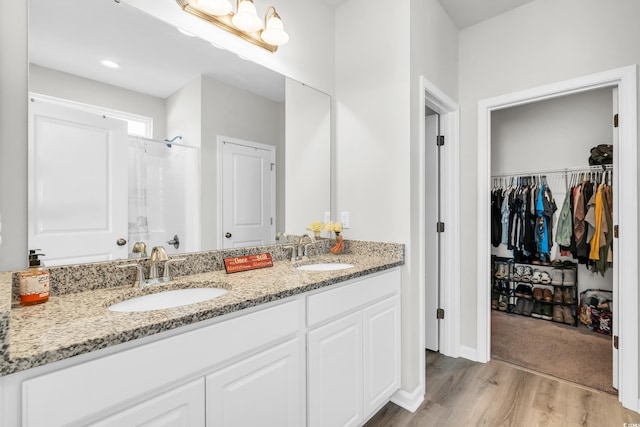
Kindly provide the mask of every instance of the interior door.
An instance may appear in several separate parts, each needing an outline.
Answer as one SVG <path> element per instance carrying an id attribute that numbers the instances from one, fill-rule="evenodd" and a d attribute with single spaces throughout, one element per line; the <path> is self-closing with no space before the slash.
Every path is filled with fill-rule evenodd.
<path id="1" fill-rule="evenodd" d="M 435 142 L 438 134 L 439 120 L 439 115 L 432 111 L 428 111 L 425 120 L 425 187 L 425 197 L 426 203 L 425 212 L 426 236 L 425 261 L 425 347 L 432 351 L 439 351 L 439 321 L 436 315 L 439 306 L 439 281 L 439 246 L 438 242 L 439 236 L 436 225 L 439 220 L 438 208 L 439 204 L 439 176 L 438 147 Z"/>
<path id="2" fill-rule="evenodd" d="M 127 125 L 125 121 L 105 117 L 33 98 L 29 110 L 29 193 L 28 244 L 31 249 L 40 249 L 45 254 L 44 261 L 49 266 L 64 264 L 105 261 L 127 257 Z"/>
<path id="3" fill-rule="evenodd" d="M 225 139 L 222 143 L 222 176 L 221 181 L 222 203 L 222 249 L 230 248 L 271 244 L 275 242 L 275 147 L 251 142 Z"/>
<path id="4" fill-rule="evenodd" d="M 618 300 L 619 292 L 619 270 L 618 268 L 619 240 L 615 237 L 612 242 L 614 255 L 613 260 L 614 265 L 613 272 L 613 291 L 614 307 L 621 307 Z M 614 120 L 612 142 L 614 149 L 614 178 L 613 187 L 615 191 L 619 188 L 617 180 L 618 174 L 615 165 L 619 164 L 617 160 L 619 141 L 619 131 L 617 125 L 617 120 Z M 619 358 L 618 350 L 615 345 L 615 341 L 612 339 L 612 384 L 614 388 L 618 389 L 619 379 Z M 617 86 L 612 89 L 613 107 L 612 112 L 616 119 L 619 111 L 618 90 Z M 617 338 L 619 331 L 619 316 L 613 315 L 612 336 Z M 614 192 L 613 224 L 619 224 L 618 215 L 618 209 L 617 205 L 618 197 L 614 196 L 619 193 Z"/>

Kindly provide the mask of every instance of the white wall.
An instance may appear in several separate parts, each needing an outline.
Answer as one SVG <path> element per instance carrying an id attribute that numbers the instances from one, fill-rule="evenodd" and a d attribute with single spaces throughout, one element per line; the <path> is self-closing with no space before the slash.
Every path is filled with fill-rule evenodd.
<path id="1" fill-rule="evenodd" d="M 417 157 L 419 126 L 419 76 L 424 75 L 452 97 L 457 96 L 457 31 L 436 0 L 395 2 L 390 10 L 383 1 L 350 0 L 336 9 L 336 38 L 335 53 L 336 145 L 335 156 L 337 212 L 349 210 L 351 227 L 344 232 L 345 238 L 398 242 L 407 244 L 407 262 L 403 268 L 402 303 L 402 389 L 411 392 L 420 383 L 419 348 L 419 284 L 412 254 L 417 237 L 417 221 L 412 211 L 412 198 L 416 197 Z"/>
<path id="2" fill-rule="evenodd" d="M 492 175 L 502 173 L 516 174 L 520 171 L 538 171 L 587 166 L 591 148 L 598 144 L 611 144 L 613 131 L 612 88 L 604 88 L 535 103 L 527 104 L 494 112 L 491 117 L 492 145 Z M 581 264 L 578 269 L 578 292 L 591 288 L 613 290 L 613 270 L 609 268 L 604 277 L 593 273 Z M 565 198 L 567 183 L 562 174 L 548 175 L 547 181 L 554 197 L 558 209 L 554 217 L 553 233 L 555 237 L 557 220 Z M 501 244 L 498 248 L 492 248 L 492 254 L 500 256 L 511 257 L 514 253 Z M 558 246 L 555 242 L 551 254 L 552 259 L 558 257 Z"/>
<path id="3" fill-rule="evenodd" d="M 110 109 L 153 118 L 153 132 L 154 138 L 162 140 L 167 136 L 165 130 L 165 103 L 164 99 L 118 87 L 33 64 L 29 65 L 29 91 Z"/>
<path id="4" fill-rule="evenodd" d="M 461 182 L 475 182 L 476 176 L 477 104 L 479 100 L 640 62 L 640 51 L 637 44 L 640 39 L 640 28 L 637 24 L 637 18 L 640 14 L 640 2 L 633 0 L 618 0 L 612 3 L 595 0 L 567 0 L 560 2 L 549 0 L 536 0 L 509 12 L 459 32 L 459 86 L 461 113 Z M 461 274 L 462 344 L 472 348 L 476 347 L 476 246 L 476 205 L 475 186 L 461 186 L 461 235 L 465 237 L 464 247 L 469 248 Z"/>

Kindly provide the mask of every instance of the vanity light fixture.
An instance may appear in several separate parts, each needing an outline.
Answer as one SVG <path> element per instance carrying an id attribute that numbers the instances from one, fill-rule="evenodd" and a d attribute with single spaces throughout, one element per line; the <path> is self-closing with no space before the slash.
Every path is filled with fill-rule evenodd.
<path id="1" fill-rule="evenodd" d="M 230 0 L 175 0 L 184 11 L 200 18 L 269 51 L 274 52 L 282 45 L 288 42 L 289 36 L 285 31 L 280 17 L 273 6 L 268 6 L 263 19 L 259 18 L 253 0 L 236 0 L 236 12 L 232 11 Z"/>

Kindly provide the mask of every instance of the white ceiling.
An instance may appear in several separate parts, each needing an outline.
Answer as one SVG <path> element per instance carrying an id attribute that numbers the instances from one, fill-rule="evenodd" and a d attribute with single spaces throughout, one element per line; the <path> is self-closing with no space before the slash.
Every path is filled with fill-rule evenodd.
<path id="1" fill-rule="evenodd" d="M 458 29 L 462 29 L 518 7 L 533 0 L 438 0 L 438 1 L 454 23 Z M 340 6 L 349 0 L 323 0 L 328 4 L 335 7 Z"/>

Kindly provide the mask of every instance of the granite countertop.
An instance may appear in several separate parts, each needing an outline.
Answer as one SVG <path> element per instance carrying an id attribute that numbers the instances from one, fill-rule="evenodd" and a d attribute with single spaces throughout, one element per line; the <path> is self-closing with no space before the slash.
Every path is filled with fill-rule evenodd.
<path id="1" fill-rule="evenodd" d="M 320 254 L 305 262 L 275 261 L 273 267 L 230 274 L 222 270 L 206 272 L 180 277 L 166 284 L 149 286 L 143 290 L 136 289 L 132 285 L 103 288 L 52 296 L 47 303 L 28 307 L 12 306 L 11 273 L 0 272 L 0 341 L 2 351 L 0 359 L 0 376 L 9 374 L 133 340 L 262 304 L 306 292 L 394 267 L 404 263 L 404 254 L 402 250 L 389 254 L 374 252 L 370 253 Z M 107 309 L 108 305 L 141 295 L 186 287 L 220 287 L 229 290 L 226 294 L 209 301 L 173 308 L 143 312 L 112 312 Z M 295 270 L 294 266 L 318 262 L 341 262 L 353 264 L 353 268 L 323 272 Z"/>

